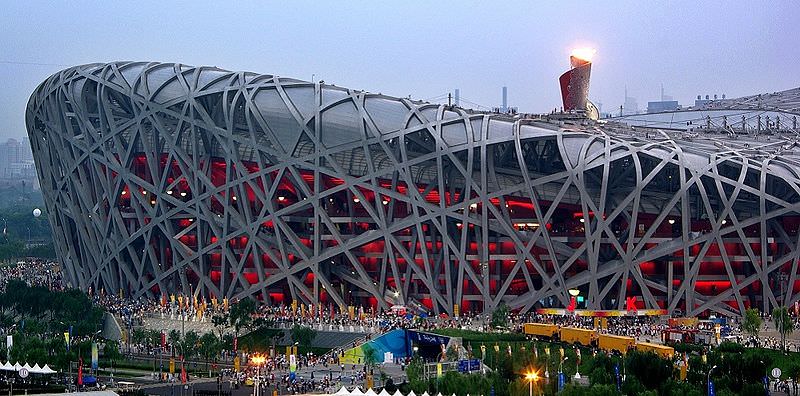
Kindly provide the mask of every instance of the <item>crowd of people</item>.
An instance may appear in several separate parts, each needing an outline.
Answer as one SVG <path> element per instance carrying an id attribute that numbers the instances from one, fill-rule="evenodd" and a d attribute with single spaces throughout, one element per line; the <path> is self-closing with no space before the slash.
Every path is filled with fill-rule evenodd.
<path id="1" fill-rule="evenodd" d="M 376 335 L 400 328 L 410 328 L 426 331 L 445 328 L 455 328 L 482 331 L 490 331 L 490 316 L 463 313 L 457 317 L 413 315 L 402 310 L 379 311 L 374 308 L 352 307 L 339 307 L 331 304 L 307 305 L 282 305 L 260 305 L 254 317 L 262 318 L 279 328 L 289 328 L 296 325 L 329 331 L 359 332 Z M 88 289 L 88 293 L 93 302 L 116 316 L 127 329 L 143 326 L 148 318 L 206 323 L 206 330 L 212 330 L 211 317 L 224 312 L 231 307 L 227 301 L 215 301 L 211 304 L 203 298 L 171 295 L 158 298 L 128 298 L 116 293 Z M 58 262 L 30 258 L 16 263 L 0 266 L 0 291 L 4 291 L 8 281 L 13 279 L 22 280 L 31 286 L 43 286 L 55 291 L 64 290 L 67 285 Z M 665 320 L 656 317 L 625 316 L 609 318 L 605 327 L 601 331 L 618 335 L 631 335 L 638 339 L 655 340 L 661 339 L 663 331 L 670 327 Z M 524 322 L 543 322 L 575 327 L 591 328 L 595 326 L 593 317 L 540 315 L 535 313 L 520 315 L 510 312 L 508 322 L 517 330 Z M 777 337 L 765 336 L 755 339 L 744 336 L 739 321 L 728 321 L 726 331 L 730 340 L 775 349 L 782 348 L 782 341 Z M 765 315 L 762 334 L 774 328 L 770 317 Z M 800 344 L 789 340 L 787 344 L 790 350 L 800 350 Z M 697 328 L 702 331 L 711 331 L 711 324 L 700 323 Z M 800 329 L 800 317 L 793 316 L 794 329 Z"/>
<path id="2" fill-rule="evenodd" d="M 9 280 L 21 280 L 26 282 L 28 286 L 34 287 L 38 286 L 47 288 L 54 291 L 63 291 L 66 286 L 60 265 L 56 262 L 49 260 L 31 258 L 11 264 L 0 266 L 0 292 L 5 292 L 7 284 Z"/>

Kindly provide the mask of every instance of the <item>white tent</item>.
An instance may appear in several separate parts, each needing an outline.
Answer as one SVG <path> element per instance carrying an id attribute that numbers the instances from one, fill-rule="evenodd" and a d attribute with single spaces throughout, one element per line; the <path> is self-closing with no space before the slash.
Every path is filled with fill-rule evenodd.
<path id="1" fill-rule="evenodd" d="M 39 374 L 44 374 L 41 367 L 37 364 L 39 363 L 35 363 L 35 365 L 31 368 L 30 373 Z"/>
<path id="2" fill-rule="evenodd" d="M 424 391 L 422 395 L 420 396 L 431 396 L 426 392 L 428 391 Z"/>
<path id="3" fill-rule="evenodd" d="M 364 396 L 377 396 L 377 393 L 371 388 L 369 388 L 367 392 L 365 392 Z"/>
<path id="4" fill-rule="evenodd" d="M 0 370 L 7 371 L 14 371 L 14 366 L 9 363 L 11 362 L 7 362 L 0 366 Z"/>
<path id="5" fill-rule="evenodd" d="M 399 389 L 391 396 L 403 396 Z"/>
<path id="6" fill-rule="evenodd" d="M 357 395 L 361 396 L 365 394 L 359 389 L 361 388 L 357 387 L 352 391 L 351 390 L 350 395 Z"/>
<path id="7" fill-rule="evenodd" d="M 22 368 L 26 369 L 27 371 L 31 372 L 32 368 L 27 362 L 26 362 L 24 366 Z"/>
<path id="8" fill-rule="evenodd" d="M 386 390 L 385 388 L 377 395 L 380 396 L 391 396 Z"/>
<path id="9" fill-rule="evenodd" d="M 44 374 L 51 374 L 56 373 L 56 371 L 51 369 L 46 363 L 42 369 L 42 370 Z"/>
<path id="10" fill-rule="evenodd" d="M 20 365 L 19 362 L 16 362 L 14 366 L 15 371 L 20 371 L 18 370 L 24 366 L 22 366 Z"/>
<path id="11" fill-rule="evenodd" d="M 342 386 L 342 388 L 333 395 L 341 395 L 339 396 L 349 395 L 350 393 L 348 389 L 344 386 Z"/>
<path id="12" fill-rule="evenodd" d="M 417 396 L 414 392 L 413 390 L 406 396 Z"/>

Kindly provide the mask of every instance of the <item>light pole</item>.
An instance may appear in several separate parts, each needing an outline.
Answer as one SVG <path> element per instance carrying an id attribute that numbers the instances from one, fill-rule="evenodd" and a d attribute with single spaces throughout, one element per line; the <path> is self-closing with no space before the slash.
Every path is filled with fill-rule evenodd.
<path id="1" fill-rule="evenodd" d="M 789 315 L 784 313 L 784 303 L 785 299 L 784 294 L 784 286 L 786 281 L 788 281 L 788 277 L 786 273 L 782 272 L 778 274 L 781 288 L 781 294 L 779 307 L 780 307 L 779 313 L 780 321 L 779 330 L 781 335 L 781 339 L 782 351 L 785 355 L 786 351 L 786 339 L 785 322 L 785 318 Z"/>
<path id="2" fill-rule="evenodd" d="M 709 396 L 711 395 L 711 385 L 710 376 L 714 369 L 715 369 L 719 366 L 715 365 L 709 369 L 707 376 L 707 387 Z"/>
<path id="3" fill-rule="evenodd" d="M 529 396 L 533 396 L 533 384 L 539 380 L 538 372 L 533 371 L 535 372 L 526 373 L 525 377 L 529 382 Z"/>
<path id="4" fill-rule="evenodd" d="M 559 374 L 560 376 L 563 372 L 563 363 L 569 359 L 569 358 L 570 357 L 566 356 L 560 361 L 559 370 Z"/>
<path id="5" fill-rule="evenodd" d="M 261 355 L 255 355 L 251 358 L 251 362 L 256 365 L 257 370 L 255 379 L 254 383 L 255 387 L 254 392 L 254 396 L 259 396 L 260 392 L 260 372 L 261 366 L 266 360 L 265 356 Z"/>

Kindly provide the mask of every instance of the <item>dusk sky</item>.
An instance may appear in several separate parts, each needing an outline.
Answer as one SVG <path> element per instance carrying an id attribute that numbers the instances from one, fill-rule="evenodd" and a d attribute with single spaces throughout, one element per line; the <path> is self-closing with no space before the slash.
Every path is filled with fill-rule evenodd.
<path id="1" fill-rule="evenodd" d="M 484 106 L 499 106 L 503 84 L 509 87 L 509 104 L 525 112 L 547 112 L 561 105 L 557 77 L 568 68 L 568 55 L 573 47 L 589 46 L 597 48 L 589 97 L 609 112 L 623 103 L 625 86 L 643 109 L 648 100 L 658 100 L 662 82 L 666 93 L 687 106 L 699 94 L 726 94 L 728 98 L 800 87 L 800 47 L 795 43 L 800 34 L 800 5 L 795 2 L 706 1 L 666 2 L 617 1 L 605 2 L 401 2 L 236 2 L 90 1 L 21 1 L 4 3 L 0 21 L 0 121 L 0 139 L 25 135 L 24 112 L 28 97 L 39 83 L 60 69 L 77 64 L 123 60 L 175 62 L 278 75 L 308 80 L 313 77 L 344 87 L 418 99 L 438 98 L 459 87 L 463 99 Z"/>

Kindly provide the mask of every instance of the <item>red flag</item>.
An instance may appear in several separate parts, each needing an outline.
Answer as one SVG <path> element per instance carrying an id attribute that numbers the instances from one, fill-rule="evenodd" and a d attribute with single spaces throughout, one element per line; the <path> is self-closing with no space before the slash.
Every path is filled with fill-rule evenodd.
<path id="1" fill-rule="evenodd" d="M 184 385 L 187 381 L 187 374 L 185 368 L 184 362 L 182 360 L 181 369 L 181 380 Z"/>
<path id="2" fill-rule="evenodd" d="M 83 363 L 82 358 L 80 358 L 79 361 L 78 371 L 77 384 L 82 387 L 83 383 L 82 367 Z"/>
<path id="3" fill-rule="evenodd" d="M 234 353 L 236 353 L 238 349 L 238 337 L 234 337 L 233 342 L 233 349 Z"/>
<path id="4" fill-rule="evenodd" d="M 166 334 L 163 330 L 161 333 L 161 346 L 162 350 L 166 350 Z"/>

